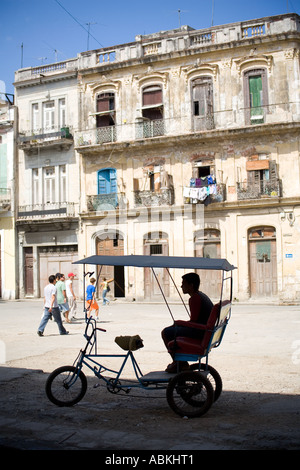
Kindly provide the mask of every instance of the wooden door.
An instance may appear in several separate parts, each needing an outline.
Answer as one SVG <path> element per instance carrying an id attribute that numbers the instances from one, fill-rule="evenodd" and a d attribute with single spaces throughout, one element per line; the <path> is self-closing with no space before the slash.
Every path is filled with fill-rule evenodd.
<path id="1" fill-rule="evenodd" d="M 25 291 L 25 295 L 30 296 L 34 295 L 33 276 L 33 248 L 31 247 L 28 247 L 24 248 L 24 277 Z"/>
<path id="2" fill-rule="evenodd" d="M 277 267 L 276 246 L 275 229 L 268 227 L 260 227 L 262 228 L 252 229 L 249 234 L 249 252 L 250 284 L 250 293 L 251 297 L 270 297 L 277 294 Z"/>
<path id="3" fill-rule="evenodd" d="M 125 289 L 124 266 L 105 266 L 99 267 L 98 265 L 98 269 L 97 276 L 101 267 L 100 279 L 98 285 L 98 296 L 100 292 L 99 286 L 104 276 L 107 280 L 113 278 L 114 282 L 110 283 L 111 294 L 115 297 L 125 297 Z M 102 238 L 98 238 L 96 244 L 96 251 L 97 255 L 108 256 L 120 256 L 124 255 L 124 242 L 123 238 L 115 234 Z"/>
<path id="4" fill-rule="evenodd" d="M 68 280 L 68 273 L 73 272 L 76 277 L 74 280 L 74 285 L 73 285 L 75 294 L 80 295 L 81 294 L 78 290 L 77 282 L 78 278 L 78 274 L 81 275 L 81 272 L 78 273 L 78 265 L 72 265 L 73 262 L 77 261 L 78 257 L 77 247 L 72 250 L 68 247 L 56 247 L 56 249 L 47 247 L 41 248 L 39 254 L 39 264 L 40 268 L 39 273 L 39 287 L 40 291 L 39 294 L 42 298 L 44 294 L 44 288 L 48 283 L 48 279 L 50 275 L 54 275 L 59 272 L 65 275 L 65 279 Z"/>
<path id="5" fill-rule="evenodd" d="M 151 268 L 144 268 L 144 294 L 145 298 L 152 300 L 161 299 L 162 294 L 160 288 L 161 287 L 166 297 L 169 297 L 170 293 L 169 290 L 169 274 L 165 268 L 153 268 L 153 272 Z M 167 241 L 162 241 L 159 243 L 152 243 L 148 240 L 144 246 L 144 254 L 154 256 L 168 256 L 168 245 Z"/>
<path id="6" fill-rule="evenodd" d="M 195 257 L 214 258 L 221 258 L 221 251 L 220 234 L 219 230 L 209 229 L 204 229 L 204 238 L 195 240 Z M 222 272 L 213 270 L 196 270 L 200 277 L 200 290 L 209 296 L 212 300 L 216 300 L 220 298 L 222 282 Z"/>

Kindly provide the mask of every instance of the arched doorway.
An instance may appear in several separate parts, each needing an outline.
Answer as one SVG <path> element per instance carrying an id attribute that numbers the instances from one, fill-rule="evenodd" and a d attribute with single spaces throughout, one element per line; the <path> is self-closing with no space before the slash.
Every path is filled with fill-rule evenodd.
<path id="1" fill-rule="evenodd" d="M 249 245 L 250 295 L 252 297 L 270 297 L 277 294 L 277 270 L 276 247 L 276 231 L 274 227 L 262 226 L 249 229 L 248 236 Z"/>
<path id="2" fill-rule="evenodd" d="M 96 242 L 96 254 L 104 256 L 120 256 L 124 255 L 124 242 L 123 238 L 121 234 L 114 232 L 103 234 L 97 237 Z M 108 279 L 114 278 L 114 282 L 110 284 L 111 292 L 114 297 L 125 297 L 125 289 L 124 270 L 124 266 L 103 266 L 101 270 L 100 282 L 104 276 Z M 102 267 L 98 267 L 98 271 L 99 269 Z"/>
<path id="3" fill-rule="evenodd" d="M 168 256 L 169 252 L 168 235 L 165 233 L 160 231 L 158 232 L 153 232 L 149 233 L 144 236 L 144 255 L 159 256 Z M 159 286 L 151 268 L 144 268 L 144 295 L 146 299 L 152 300 L 161 299 L 161 292 Z M 170 293 L 169 284 L 169 276 L 167 270 L 164 268 L 153 268 L 156 276 L 163 291 L 165 296 L 169 297 Z"/>
<path id="4" fill-rule="evenodd" d="M 195 257 L 216 258 L 221 258 L 221 252 L 220 231 L 216 229 L 205 229 L 195 233 L 194 243 L 195 249 Z M 220 297 L 222 280 L 221 271 L 207 270 L 195 270 L 199 275 L 201 280 L 200 289 L 210 297 L 213 299 L 217 299 Z"/>

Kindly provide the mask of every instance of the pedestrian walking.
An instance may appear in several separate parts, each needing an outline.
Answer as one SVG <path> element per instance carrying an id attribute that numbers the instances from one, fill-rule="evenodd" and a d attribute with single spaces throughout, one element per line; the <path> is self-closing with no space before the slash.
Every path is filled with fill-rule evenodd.
<path id="1" fill-rule="evenodd" d="M 105 305 L 110 303 L 109 299 L 106 296 L 107 294 L 110 290 L 109 283 L 115 280 L 113 279 L 107 280 L 104 276 L 102 281 L 101 286 L 103 290 L 102 291 L 102 297 L 104 307 Z"/>
<path id="2" fill-rule="evenodd" d="M 56 285 L 57 289 L 57 299 L 59 308 L 65 319 L 67 323 L 71 323 L 68 316 L 69 314 L 69 305 L 67 299 L 65 282 L 65 278 L 64 274 L 60 274 L 59 280 L 58 280 Z"/>
<path id="3" fill-rule="evenodd" d="M 66 287 L 66 291 L 67 299 L 69 306 L 69 316 L 70 320 L 74 320 L 76 319 L 77 307 L 76 297 L 74 292 L 73 285 L 73 281 L 75 277 L 75 273 L 69 273 L 68 275 L 68 279 L 65 283 Z"/>
<path id="4" fill-rule="evenodd" d="M 95 311 L 95 315 L 96 321 L 98 318 L 99 308 L 98 304 L 96 300 L 96 292 L 94 284 L 95 284 L 96 280 L 95 278 L 90 278 L 90 285 L 87 286 L 86 291 L 86 304 L 87 316 L 89 319 L 93 311 L 94 313 Z"/>
<path id="5" fill-rule="evenodd" d="M 50 275 L 48 280 L 49 284 L 45 287 L 44 292 L 44 313 L 39 326 L 37 332 L 39 336 L 43 336 L 45 328 L 50 318 L 53 317 L 58 326 L 59 332 L 61 335 L 65 335 L 69 333 L 64 327 L 62 323 L 60 311 L 58 306 L 57 297 L 56 279 L 54 275 Z"/>

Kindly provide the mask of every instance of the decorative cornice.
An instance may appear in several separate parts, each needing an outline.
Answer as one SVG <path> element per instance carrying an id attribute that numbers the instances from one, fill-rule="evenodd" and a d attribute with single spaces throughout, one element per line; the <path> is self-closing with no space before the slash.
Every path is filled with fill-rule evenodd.
<path id="1" fill-rule="evenodd" d="M 271 70 L 273 62 L 273 56 L 271 55 L 261 55 L 257 56 L 253 55 L 253 56 L 246 57 L 239 59 L 234 60 L 235 63 L 239 74 L 241 74 L 244 70 L 255 67 L 260 67 L 263 65 L 267 67 L 269 72 L 271 72 Z"/>

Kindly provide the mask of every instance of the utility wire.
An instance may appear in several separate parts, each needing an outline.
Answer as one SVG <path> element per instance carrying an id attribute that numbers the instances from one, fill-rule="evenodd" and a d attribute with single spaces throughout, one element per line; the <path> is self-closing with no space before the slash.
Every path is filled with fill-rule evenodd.
<path id="1" fill-rule="evenodd" d="M 58 0 L 53 0 L 70 16 L 71 16 L 72 19 L 87 32 L 89 36 L 91 36 L 102 48 L 104 47 L 89 31 L 65 8 Z"/>

